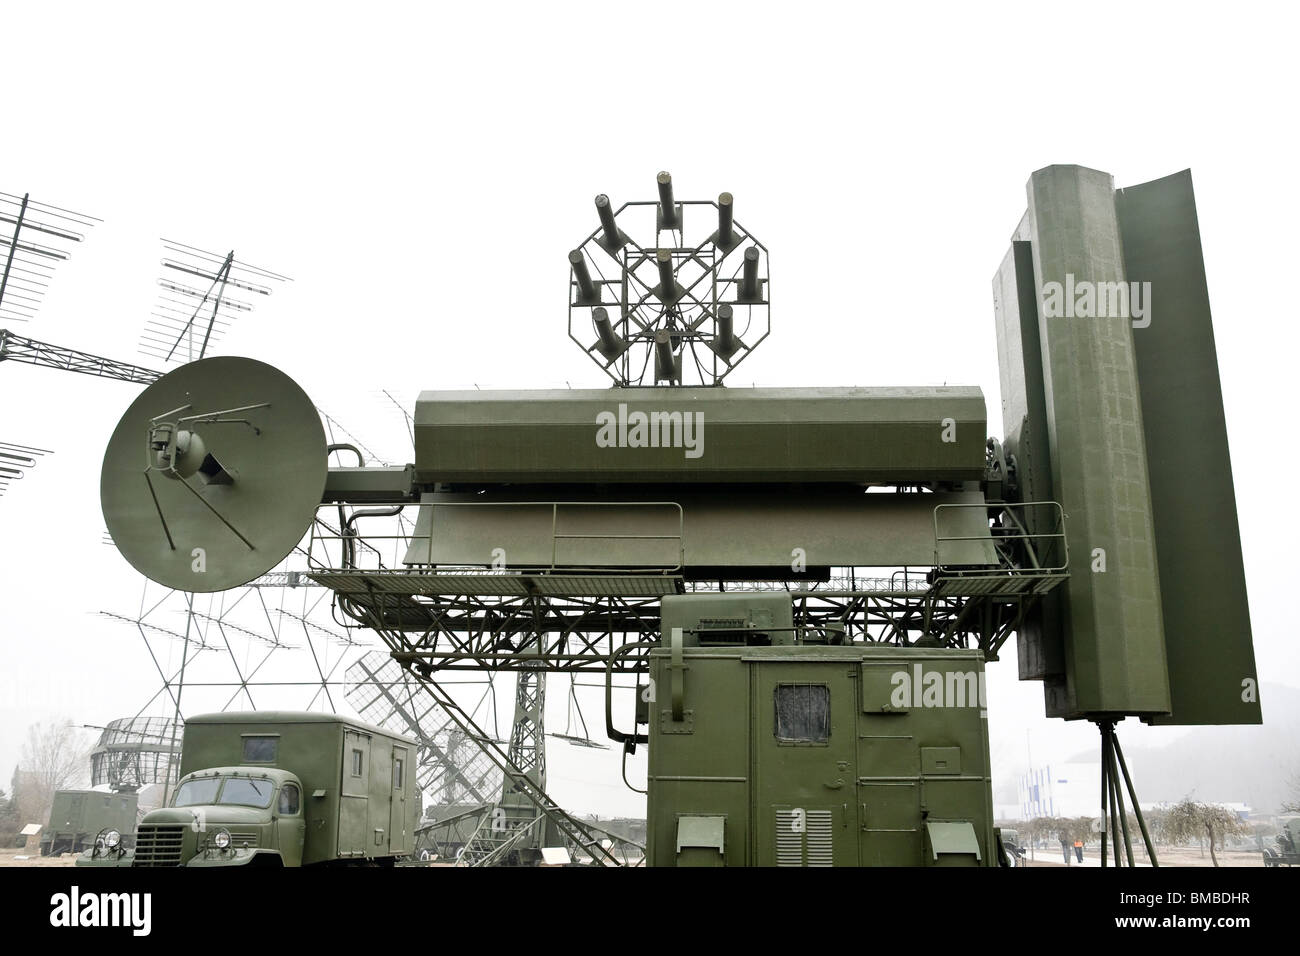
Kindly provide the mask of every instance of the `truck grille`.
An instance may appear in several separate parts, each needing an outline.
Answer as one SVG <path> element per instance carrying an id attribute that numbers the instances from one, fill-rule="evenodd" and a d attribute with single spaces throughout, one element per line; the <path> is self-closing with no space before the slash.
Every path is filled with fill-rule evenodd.
<path id="1" fill-rule="evenodd" d="M 178 826 L 141 825 L 136 836 L 136 848 L 133 866 L 139 867 L 162 867 L 177 866 L 181 865 L 183 835 L 184 827 Z"/>

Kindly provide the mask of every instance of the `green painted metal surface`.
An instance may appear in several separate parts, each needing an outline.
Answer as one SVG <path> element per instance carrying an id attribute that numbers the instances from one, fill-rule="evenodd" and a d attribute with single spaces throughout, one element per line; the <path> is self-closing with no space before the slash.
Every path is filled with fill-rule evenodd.
<path id="1" fill-rule="evenodd" d="M 670 635 L 674 629 L 683 629 L 683 647 L 728 645 L 794 645 L 796 641 L 791 601 L 787 593 L 732 592 L 712 594 L 667 595 L 660 601 L 662 632 Z"/>
<path id="2" fill-rule="evenodd" d="M 1022 221 L 993 282 L 1002 399 L 1004 451 L 1015 459 L 1017 490 L 1014 501 L 1055 501 L 1052 486 L 1040 334 L 1037 284 L 1034 279 L 1032 250 L 1027 217 Z M 1054 688 L 1063 686 L 1065 668 L 1059 595 L 1050 592 L 1028 613 L 1017 633 L 1017 657 L 1020 680 L 1045 680 Z M 1051 529 L 1040 526 L 1044 509 L 1025 509 L 1028 530 L 1037 534 Z"/>
<path id="3" fill-rule="evenodd" d="M 207 593 L 238 586 L 273 568 L 296 546 L 312 522 L 326 479 L 325 438 L 318 413 L 306 394 L 284 373 L 253 359 L 223 356 L 193 362 L 168 373 L 141 393 L 118 422 L 105 453 L 100 484 L 102 511 L 115 545 L 132 566 L 152 580 L 178 590 Z M 169 438 L 171 448 L 154 448 L 152 442 Z M 162 462 L 168 451 L 175 451 L 174 461 Z M 183 436 L 190 436 L 186 451 L 180 450 Z"/>
<path id="4" fill-rule="evenodd" d="M 944 564 L 977 566 L 997 564 L 980 491 L 926 494 L 868 494 L 857 488 L 823 488 L 812 494 L 798 495 L 744 487 L 716 489 L 623 486 L 600 503 L 586 501 L 582 491 L 556 503 L 553 491 L 509 488 L 474 494 L 425 494 L 405 560 L 409 564 L 496 564 L 509 568 L 605 568 L 766 569 L 782 578 L 797 576 L 791 566 L 797 557 L 806 567 L 932 565 L 938 556 Z"/>
<path id="5" fill-rule="evenodd" d="M 1058 696 L 1047 683 L 1049 715 L 1167 715 L 1170 705 L 1154 533 L 1131 318 L 1126 314 L 1085 315 L 1086 309 L 1059 308 L 1053 316 L 1046 297 L 1040 302 L 1040 339 L 1052 487 L 1065 512 L 1074 563 L 1063 596 L 1065 680 Z M 1126 280 L 1111 176 L 1077 166 L 1051 166 L 1033 173 L 1027 187 L 1035 283 L 1041 297 L 1051 294 L 1047 283 L 1058 283 L 1066 302 L 1086 282 L 1098 290 Z"/>
<path id="6" fill-rule="evenodd" d="M 978 387 L 751 389 L 687 388 L 602 390 L 423 392 L 417 402 L 414 428 L 417 479 L 423 482 L 700 482 L 945 481 L 978 480 L 983 474 L 986 413 Z"/>
<path id="7" fill-rule="evenodd" d="M 986 716 L 982 702 L 983 662 L 980 652 L 862 645 L 736 645 L 733 634 L 714 644 L 674 645 L 673 628 L 735 612 L 735 603 L 760 607 L 773 596 L 733 594 L 731 608 L 718 605 L 719 595 L 684 596 L 666 608 L 663 643 L 649 655 L 654 694 L 649 713 L 648 862 L 652 865 L 806 866 L 925 865 L 940 861 L 926 846 L 925 822 L 944 822 L 972 835 L 977 853 L 940 853 L 944 864 L 993 865 L 995 860 Z"/>
<path id="8" fill-rule="evenodd" d="M 95 790 L 61 790 L 54 794 L 49 821 L 40 834 L 39 844 L 42 854 L 77 851 L 90 846 L 99 832 L 106 827 L 116 829 L 129 846 L 136 827 L 138 796 L 132 792 L 107 792 Z"/>
<path id="9" fill-rule="evenodd" d="M 1159 567 L 1172 714 L 1154 716 L 1155 724 L 1259 724 L 1261 715 L 1235 494 L 1205 270 L 1191 176 L 1186 170 L 1156 181 L 1116 191 L 1116 206 L 1123 242 L 1125 269 L 1131 281 L 1151 282 L 1151 323 L 1133 330 Z"/>
<path id="10" fill-rule="evenodd" d="M 255 848 L 278 850 L 290 866 L 298 853 L 303 865 L 339 860 L 360 861 L 410 854 L 414 846 L 419 800 L 414 769 L 418 744 L 378 727 L 329 714 L 266 711 L 201 715 L 186 720 L 180 768 L 181 777 L 213 770 L 270 776 L 277 788 L 294 779 L 301 783 L 300 847 L 293 848 L 289 831 L 278 825 L 275 800 L 266 810 L 223 806 L 203 807 L 206 828 L 224 826 L 251 835 Z M 180 807 L 160 809 L 146 816 L 142 825 L 175 827 L 182 816 L 188 822 L 193 811 Z M 187 862 L 197 850 L 198 840 L 183 836 Z M 275 742 L 259 752 L 248 748 L 253 739 Z M 401 785 L 395 765 L 402 760 Z M 359 773 L 355 762 L 360 751 Z"/>

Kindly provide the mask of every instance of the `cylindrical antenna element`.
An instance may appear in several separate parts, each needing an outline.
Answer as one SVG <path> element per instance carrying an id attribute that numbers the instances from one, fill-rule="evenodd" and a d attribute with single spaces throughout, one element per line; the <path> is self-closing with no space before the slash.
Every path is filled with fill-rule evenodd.
<path id="1" fill-rule="evenodd" d="M 578 285 L 580 302 L 599 302 L 598 290 L 591 278 L 588 267 L 583 254 L 580 250 L 574 250 L 569 253 L 569 260 Z"/>
<path id="2" fill-rule="evenodd" d="M 675 365 L 671 342 L 671 335 L 666 329 L 660 329 L 655 332 L 654 339 L 656 354 L 657 378 L 671 380 L 674 376 Z"/>
<path id="3" fill-rule="evenodd" d="M 718 198 L 718 229 L 716 243 L 723 248 L 731 246 L 733 239 L 733 196 L 728 192 L 722 192 Z"/>
<path id="4" fill-rule="evenodd" d="M 665 229 L 677 229 L 679 225 L 677 219 L 677 209 L 674 199 L 670 172 L 663 171 L 658 174 L 657 181 L 660 200 L 659 206 L 660 210 L 660 226 Z"/>
<path id="5" fill-rule="evenodd" d="M 656 258 L 660 279 L 661 299 L 666 302 L 673 301 L 676 286 L 671 252 L 666 249 L 659 249 Z"/>
<path id="6" fill-rule="evenodd" d="M 745 250 L 743 257 L 743 271 L 739 299 L 744 300 L 758 300 L 760 296 L 760 290 L 758 274 L 759 262 L 759 251 L 757 247 L 751 246 Z"/>
<path id="7" fill-rule="evenodd" d="M 599 340 L 599 350 L 608 357 L 613 355 L 619 351 L 621 343 L 614 331 L 606 309 L 602 307 L 595 307 L 592 312 L 593 319 Z"/>
<path id="8" fill-rule="evenodd" d="M 718 350 L 724 353 L 729 354 L 735 350 L 735 344 L 732 306 L 728 304 L 722 304 L 717 310 L 717 318 L 715 344 Z"/>
<path id="9" fill-rule="evenodd" d="M 603 193 L 595 197 L 595 203 L 600 221 L 605 237 L 606 245 L 616 247 L 621 245 L 620 233 L 615 221 L 615 216 L 608 196 Z"/>

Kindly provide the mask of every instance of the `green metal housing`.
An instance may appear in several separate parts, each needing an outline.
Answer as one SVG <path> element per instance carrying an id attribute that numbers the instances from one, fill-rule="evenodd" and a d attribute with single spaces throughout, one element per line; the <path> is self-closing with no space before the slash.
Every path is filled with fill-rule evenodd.
<path id="1" fill-rule="evenodd" d="M 737 593 L 665 600 L 664 641 L 649 653 L 653 698 L 649 705 L 648 861 L 651 866 L 698 865 L 823 866 L 998 865 L 992 814 L 982 655 L 977 651 L 818 643 L 828 635 L 798 635 L 797 642 L 777 643 L 769 621 L 788 620 L 789 596 Z M 773 602 L 785 603 L 785 616 Z"/>
<path id="2" fill-rule="evenodd" d="M 685 489 L 625 485 L 601 501 L 588 490 L 533 488 L 490 489 L 480 493 L 433 493 L 422 495 L 415 531 L 405 555 L 407 565 L 490 565 L 499 556 L 512 568 L 624 568 L 679 569 L 692 577 L 715 577 L 720 569 L 747 569 L 749 574 L 786 579 L 799 576 L 790 567 L 797 548 L 808 568 L 860 566 L 994 565 L 997 561 L 980 491 L 917 494 L 871 493 L 852 487 L 820 487 L 814 495 L 748 486 L 712 489 L 695 486 Z"/>
<path id="3" fill-rule="evenodd" d="M 983 395 L 975 387 L 817 388 L 715 388 L 689 387 L 626 390 L 426 391 L 417 400 L 414 425 L 416 479 L 422 482 L 511 483 L 602 482 L 921 482 L 979 480 L 983 474 L 986 421 Z"/>

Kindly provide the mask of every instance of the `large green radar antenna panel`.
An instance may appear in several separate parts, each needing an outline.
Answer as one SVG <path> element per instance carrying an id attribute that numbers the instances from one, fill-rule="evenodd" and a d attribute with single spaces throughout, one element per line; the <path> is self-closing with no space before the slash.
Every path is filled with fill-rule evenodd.
<path id="1" fill-rule="evenodd" d="M 1152 718 L 1155 724 L 1254 724 L 1262 721 L 1234 487 L 1204 261 L 1190 170 L 1116 192 L 1115 199 L 1129 279 L 1150 282 L 1151 318 L 1134 335 L 1159 568 L 1172 712 Z"/>
<path id="2" fill-rule="evenodd" d="M 1051 497 L 1065 509 L 1074 556 L 1068 585 L 1030 611 L 1018 633 L 1021 678 L 1043 680 L 1048 715 L 1106 721 L 1135 715 L 1156 724 L 1257 723 L 1261 720 L 1236 508 L 1206 280 L 1190 174 L 1185 171 L 1148 184 L 1116 190 L 1109 174 L 1076 166 L 1051 166 L 1033 173 L 1027 185 L 1028 207 L 993 283 L 1003 393 L 1005 449 L 1015 477 L 1008 485 L 1021 501 Z"/>

